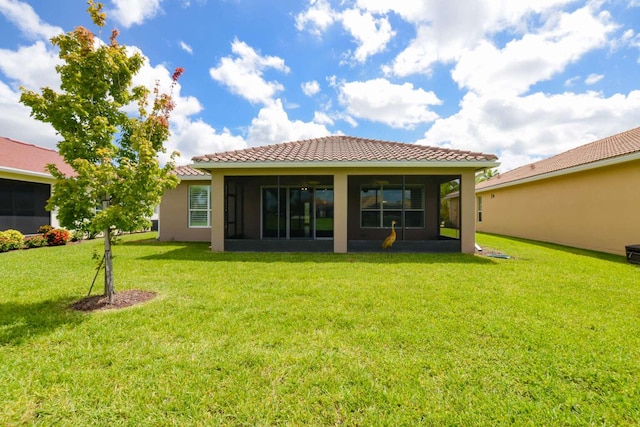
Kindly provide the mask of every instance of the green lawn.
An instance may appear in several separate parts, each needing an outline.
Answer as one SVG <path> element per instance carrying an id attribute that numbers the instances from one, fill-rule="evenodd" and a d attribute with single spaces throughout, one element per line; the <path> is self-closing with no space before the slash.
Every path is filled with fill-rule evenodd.
<path id="1" fill-rule="evenodd" d="M 156 243 L 147 234 L 131 236 L 114 248 L 115 290 L 142 289 L 160 293 L 153 301 L 121 310 L 78 314 L 66 307 L 86 295 L 94 274 L 93 250 L 100 249 L 101 242 L 0 253 L 0 425 L 338 425 L 536 425 L 639 425 L 640 417 L 640 269 L 620 257 L 480 234 L 479 243 L 511 255 L 511 260 L 456 254 L 282 254 L 210 253 L 206 244 Z"/>

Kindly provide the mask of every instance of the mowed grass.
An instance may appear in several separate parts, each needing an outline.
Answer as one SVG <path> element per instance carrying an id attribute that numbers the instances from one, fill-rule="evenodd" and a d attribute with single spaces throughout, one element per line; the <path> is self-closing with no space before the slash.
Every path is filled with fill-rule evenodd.
<path id="1" fill-rule="evenodd" d="M 76 245 L 0 253 L 0 425 L 372 425 L 638 425 L 640 421 L 640 269 L 621 257 L 480 234 L 479 243 L 511 255 L 511 260 L 458 254 L 319 254 L 211 253 L 207 244 L 157 243 L 151 234 L 129 236 L 114 248 L 115 290 L 138 289 L 159 292 L 155 300 L 121 310 L 81 313 L 68 310 L 68 305 L 86 295 L 97 266 L 90 256 L 103 244 L 98 240 Z M 100 278 L 93 293 L 102 291 Z"/>

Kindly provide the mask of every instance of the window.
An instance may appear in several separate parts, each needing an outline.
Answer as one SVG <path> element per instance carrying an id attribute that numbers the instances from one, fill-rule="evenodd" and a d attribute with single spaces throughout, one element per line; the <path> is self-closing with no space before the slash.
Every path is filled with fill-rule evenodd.
<path id="1" fill-rule="evenodd" d="M 482 198 L 483 197 L 479 196 L 477 198 L 477 219 L 479 223 L 482 222 Z"/>
<path id="2" fill-rule="evenodd" d="M 420 228 L 424 227 L 424 187 L 420 185 L 411 185 L 403 187 L 400 185 L 369 185 L 361 187 L 361 227 L 366 228 L 375 228 L 390 227 L 392 219 L 396 221 L 398 225 L 403 225 L 408 228 Z"/>
<path id="3" fill-rule="evenodd" d="M 210 187 L 207 185 L 193 185 L 189 187 L 189 227 L 195 228 L 210 227 Z"/>

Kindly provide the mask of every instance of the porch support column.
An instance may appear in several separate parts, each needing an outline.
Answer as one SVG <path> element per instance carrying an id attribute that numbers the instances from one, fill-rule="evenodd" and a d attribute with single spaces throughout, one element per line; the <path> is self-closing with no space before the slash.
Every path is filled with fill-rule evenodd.
<path id="1" fill-rule="evenodd" d="M 473 169 L 463 171 L 461 178 L 460 207 L 459 215 L 460 215 L 461 236 L 461 252 L 471 254 L 475 252 L 475 173 Z"/>
<path id="2" fill-rule="evenodd" d="M 211 170 L 211 251 L 216 252 L 224 252 L 224 240 L 225 236 L 224 219 L 224 172 Z"/>
<path id="3" fill-rule="evenodd" d="M 348 178 L 346 172 L 336 172 L 334 175 L 334 253 L 346 253 L 348 240 L 347 235 L 348 213 Z"/>

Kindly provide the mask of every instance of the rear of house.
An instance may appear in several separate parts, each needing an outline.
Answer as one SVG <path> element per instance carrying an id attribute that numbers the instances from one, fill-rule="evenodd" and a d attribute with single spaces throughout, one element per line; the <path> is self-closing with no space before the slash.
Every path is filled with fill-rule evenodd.
<path id="1" fill-rule="evenodd" d="M 625 255 L 625 246 L 640 243 L 640 128 L 637 128 L 587 144 L 538 162 L 532 163 L 494 177 L 476 185 L 476 229 L 480 231 L 541 241 L 615 254 Z"/>
<path id="2" fill-rule="evenodd" d="M 394 220 L 397 238 L 392 250 L 411 252 L 473 252 L 475 241 L 473 204 L 474 198 L 474 178 L 476 171 L 497 166 L 497 157 L 489 154 L 343 136 L 332 136 L 312 140 L 296 141 L 195 157 L 193 166 L 176 169 L 182 183 L 175 189 L 164 193 L 160 209 L 160 240 L 210 241 L 212 251 L 287 251 L 348 252 L 381 250 L 381 243 L 390 233 Z M 442 232 L 440 215 L 441 185 L 452 181 L 460 183 L 462 198 L 460 218 L 454 234 Z"/>

